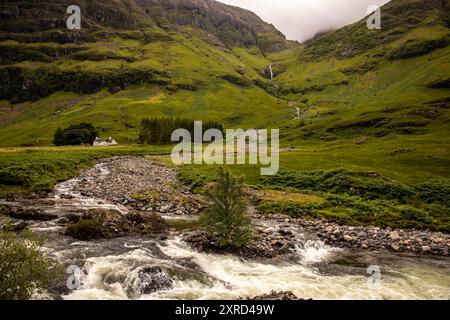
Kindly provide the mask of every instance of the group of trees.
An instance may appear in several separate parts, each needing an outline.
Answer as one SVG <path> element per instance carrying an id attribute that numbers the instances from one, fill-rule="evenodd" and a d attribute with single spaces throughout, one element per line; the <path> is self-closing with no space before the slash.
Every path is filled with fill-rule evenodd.
<path id="1" fill-rule="evenodd" d="M 139 135 L 139 142 L 144 144 L 155 145 L 166 145 L 172 143 L 171 138 L 173 131 L 177 129 L 185 129 L 189 131 L 193 137 L 194 133 L 194 121 L 192 120 L 177 118 L 173 118 L 159 118 L 143 119 L 141 123 L 141 127 Z M 212 121 L 202 122 L 202 127 L 204 131 L 211 129 L 218 129 L 223 131 L 223 127 L 220 123 Z"/>
<path id="2" fill-rule="evenodd" d="M 91 124 L 83 122 L 78 124 L 72 125 L 64 129 L 58 128 L 54 135 L 53 143 L 58 146 L 69 145 L 92 144 L 98 135 L 98 129 Z"/>

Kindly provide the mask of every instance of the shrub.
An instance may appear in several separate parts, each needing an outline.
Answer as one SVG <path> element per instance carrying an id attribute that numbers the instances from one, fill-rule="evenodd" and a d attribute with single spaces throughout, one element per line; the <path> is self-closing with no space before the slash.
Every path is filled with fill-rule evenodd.
<path id="1" fill-rule="evenodd" d="M 222 247 L 234 246 L 235 247 L 240 247 L 248 243 L 251 238 L 251 220 L 246 214 L 246 206 L 243 200 L 243 191 L 241 187 L 241 181 L 234 177 L 221 166 L 217 172 L 217 177 L 207 192 L 208 198 L 211 204 L 200 217 L 200 223 L 210 236 L 219 236 L 218 245 Z"/>
<path id="2" fill-rule="evenodd" d="M 393 182 L 377 174 L 365 172 L 355 172 L 343 169 L 327 171 L 300 172 L 298 171 L 281 171 L 278 175 L 274 176 L 261 177 L 259 181 L 262 185 L 288 187 L 300 190 L 306 190 L 328 192 L 339 194 L 356 195 L 366 199 L 383 199 L 404 201 L 414 195 L 414 191 L 407 186 Z"/>
<path id="3" fill-rule="evenodd" d="M 212 182 L 213 178 L 211 174 L 205 173 L 199 173 L 194 171 L 191 166 L 186 165 L 178 168 L 177 178 L 179 181 L 188 186 L 192 192 L 194 192 L 203 187 L 208 183 Z"/>
<path id="4" fill-rule="evenodd" d="M 428 213 L 423 210 L 418 209 L 410 207 L 404 207 L 406 208 L 401 208 L 399 211 L 401 215 L 401 217 L 409 221 L 411 221 L 415 223 L 422 223 L 426 225 L 428 225 L 432 223 L 433 222 Z"/>
<path id="5" fill-rule="evenodd" d="M 58 128 L 54 135 L 53 143 L 58 146 L 69 145 L 92 144 L 98 135 L 98 131 L 92 124 L 88 123 L 79 123 L 81 124 L 72 125 L 65 129 Z"/>
<path id="6" fill-rule="evenodd" d="M 41 242 L 29 232 L 18 234 L 4 230 L 0 232 L 0 300 L 25 300 L 30 298 L 34 292 L 40 293 L 50 285 L 62 278 L 62 272 L 55 262 L 43 255 L 39 248 Z"/>
<path id="7" fill-rule="evenodd" d="M 300 217 L 309 218 L 307 217 L 315 218 L 319 218 L 319 215 L 316 214 L 316 210 L 322 209 L 326 204 L 314 203 L 298 203 L 290 201 L 283 201 L 281 202 L 264 202 L 257 207 L 262 212 L 271 214 L 282 213 L 290 216 L 295 218 Z"/>
<path id="8" fill-rule="evenodd" d="M 417 185 L 415 188 L 418 195 L 418 198 L 428 203 L 436 203 L 444 205 L 450 208 L 450 184 L 444 181 L 434 180 L 436 181 L 431 181 Z"/>

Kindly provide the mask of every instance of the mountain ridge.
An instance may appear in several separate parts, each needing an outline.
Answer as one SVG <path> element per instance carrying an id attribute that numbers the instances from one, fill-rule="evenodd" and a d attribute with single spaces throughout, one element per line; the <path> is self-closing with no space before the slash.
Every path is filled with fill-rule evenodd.
<path id="1" fill-rule="evenodd" d="M 211 33 L 225 44 L 251 46 L 259 44 L 258 33 L 272 33 L 279 47 L 275 49 L 285 48 L 285 36 L 274 27 L 264 22 L 255 13 L 237 7 L 229 6 L 213 0 L 131 0 L 113 1 L 97 0 L 88 2 L 81 0 L 75 1 L 59 0 L 51 3 L 39 2 L 31 6 L 24 5 L 24 1 L 10 1 L 3 5 L 1 15 L 0 32 L 10 33 L 9 37 L 3 33 L 2 38 L 14 40 L 12 33 L 20 33 L 49 31 L 56 28 L 61 37 L 55 39 L 62 43 L 77 41 L 88 41 L 96 38 L 85 34 L 95 29 L 98 31 L 108 27 L 115 29 L 141 30 L 147 28 L 159 28 L 169 32 L 174 26 L 192 26 Z M 75 33 L 65 29 L 66 16 L 65 9 L 70 5 L 79 5 L 82 11 L 82 23 L 83 27 L 80 32 Z M 18 17 L 21 22 L 27 23 L 17 23 Z"/>

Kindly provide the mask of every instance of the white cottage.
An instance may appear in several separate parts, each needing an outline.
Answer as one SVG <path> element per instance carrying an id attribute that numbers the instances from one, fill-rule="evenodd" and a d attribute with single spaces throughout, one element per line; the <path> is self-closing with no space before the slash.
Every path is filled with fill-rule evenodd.
<path id="1" fill-rule="evenodd" d="M 94 147 L 107 146 L 111 146 L 118 145 L 118 144 L 115 140 L 110 137 L 106 139 L 102 139 L 98 137 L 95 138 L 93 145 Z"/>

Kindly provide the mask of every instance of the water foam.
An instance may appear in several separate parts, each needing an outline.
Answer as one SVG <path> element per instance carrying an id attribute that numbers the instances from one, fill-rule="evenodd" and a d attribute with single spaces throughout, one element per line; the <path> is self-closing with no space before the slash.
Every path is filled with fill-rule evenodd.
<path id="1" fill-rule="evenodd" d="M 448 291 L 450 275 L 443 277 L 442 270 L 425 270 L 420 266 L 408 265 L 410 269 L 399 266 L 393 267 L 385 266 L 381 269 L 387 273 L 382 277 L 382 286 L 378 289 L 370 288 L 367 284 L 367 277 L 361 269 L 358 273 L 329 275 L 322 274 L 312 265 L 317 262 L 326 262 L 335 250 L 317 242 L 310 242 L 300 253 L 302 258 L 298 263 L 286 262 L 275 264 L 244 260 L 234 256 L 200 253 L 191 249 L 179 239 L 175 238 L 158 247 L 163 252 L 163 256 L 157 256 L 152 252 L 140 249 L 134 250 L 122 255 L 90 258 L 86 262 L 85 268 L 87 273 L 83 287 L 64 297 L 66 299 L 125 299 L 129 298 L 146 299 L 236 299 L 242 297 L 251 297 L 267 293 L 272 290 L 281 291 L 292 291 L 297 297 L 322 299 L 449 299 Z M 194 277 L 180 279 L 172 274 L 173 289 L 135 296 L 129 292 L 139 292 L 137 275 L 141 267 L 146 265 L 159 266 L 166 270 L 177 268 L 187 268 L 187 273 L 202 272 L 205 276 L 204 280 Z M 180 261 L 192 261 L 196 267 L 190 271 L 190 267 Z"/>

